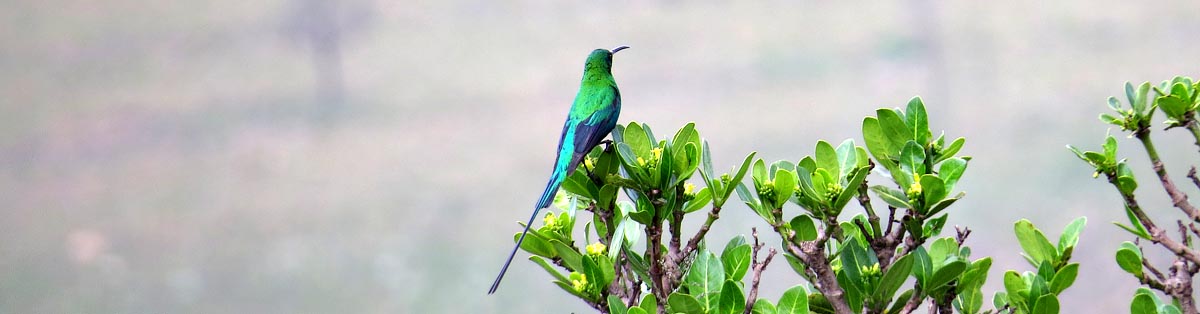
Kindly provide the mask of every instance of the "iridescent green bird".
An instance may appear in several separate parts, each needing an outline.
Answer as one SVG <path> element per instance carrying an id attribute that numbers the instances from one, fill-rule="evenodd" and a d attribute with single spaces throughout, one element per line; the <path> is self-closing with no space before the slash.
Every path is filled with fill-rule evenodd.
<path id="1" fill-rule="evenodd" d="M 496 291 L 506 271 L 524 239 L 539 211 L 551 204 L 558 189 L 565 179 L 571 175 L 589 151 L 600 143 L 616 126 L 621 105 L 620 94 L 611 72 L 613 54 L 629 47 L 621 46 L 611 50 L 597 49 L 591 52 L 586 61 L 580 87 L 562 130 L 555 163 L 548 183 L 521 235 L 490 289 L 489 295 Z"/>

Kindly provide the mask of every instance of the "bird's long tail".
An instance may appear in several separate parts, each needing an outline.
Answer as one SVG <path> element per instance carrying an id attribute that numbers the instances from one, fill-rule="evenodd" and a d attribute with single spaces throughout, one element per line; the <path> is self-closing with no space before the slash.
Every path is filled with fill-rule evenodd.
<path id="1" fill-rule="evenodd" d="M 548 183 L 546 189 L 525 226 L 524 230 L 515 245 L 497 277 L 495 279 L 493 284 L 489 290 L 488 294 L 492 294 L 497 290 L 499 285 L 516 253 L 519 249 L 531 226 L 541 209 L 549 206 L 553 201 L 555 194 L 565 178 L 565 173 L 556 173 Z"/>

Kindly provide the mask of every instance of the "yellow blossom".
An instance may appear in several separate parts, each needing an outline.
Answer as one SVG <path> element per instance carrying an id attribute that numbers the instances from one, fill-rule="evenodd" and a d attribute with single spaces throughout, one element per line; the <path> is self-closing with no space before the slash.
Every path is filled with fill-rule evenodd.
<path id="1" fill-rule="evenodd" d="M 606 247 L 603 243 L 597 242 L 586 246 L 585 250 L 586 250 L 587 254 L 592 255 L 603 255 L 606 251 Z"/>

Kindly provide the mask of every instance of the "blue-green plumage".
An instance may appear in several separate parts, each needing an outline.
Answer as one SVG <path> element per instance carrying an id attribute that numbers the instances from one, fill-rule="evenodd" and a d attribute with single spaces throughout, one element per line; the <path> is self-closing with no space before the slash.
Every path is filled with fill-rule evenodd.
<path id="1" fill-rule="evenodd" d="M 559 142 L 555 163 L 548 183 L 520 237 L 490 289 L 489 294 L 495 292 L 507 269 L 529 230 L 539 211 L 551 204 L 558 189 L 566 178 L 571 175 L 589 151 L 603 140 L 616 126 L 621 104 L 620 95 L 611 73 L 612 54 L 629 47 L 622 46 L 612 50 L 596 49 L 588 56 L 578 94 L 568 114 Z"/>

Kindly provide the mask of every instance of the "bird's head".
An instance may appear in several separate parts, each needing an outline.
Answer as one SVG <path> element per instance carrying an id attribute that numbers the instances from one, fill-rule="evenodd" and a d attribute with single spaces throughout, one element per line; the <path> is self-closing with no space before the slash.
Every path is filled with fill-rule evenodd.
<path id="1" fill-rule="evenodd" d="M 596 49 L 591 52 L 586 62 L 586 68 L 611 69 L 612 57 L 616 52 L 630 48 L 627 46 L 620 46 L 611 50 L 601 49 Z"/>

